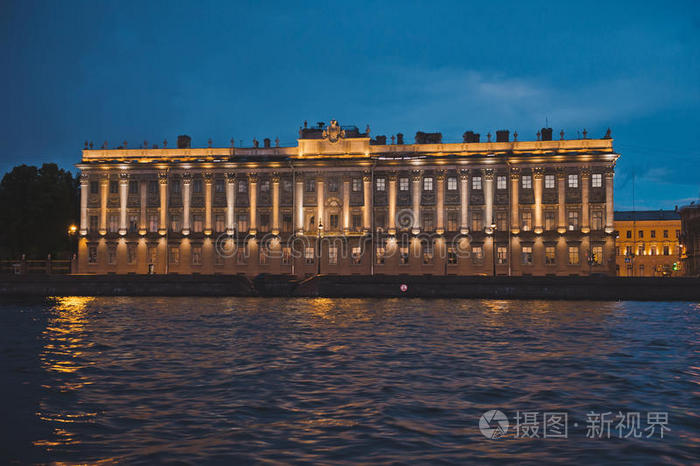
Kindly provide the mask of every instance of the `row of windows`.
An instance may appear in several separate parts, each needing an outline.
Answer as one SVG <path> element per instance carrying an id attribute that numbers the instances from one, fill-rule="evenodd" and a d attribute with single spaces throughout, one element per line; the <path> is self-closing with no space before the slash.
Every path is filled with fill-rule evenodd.
<path id="1" fill-rule="evenodd" d="M 657 230 L 650 230 L 650 238 L 657 238 Z M 626 238 L 631 239 L 633 234 L 633 230 L 626 230 Z M 637 238 L 644 238 L 644 234 L 645 234 L 644 230 L 638 230 Z M 669 230 L 665 229 L 662 232 L 663 238 L 669 238 Z M 675 238 L 679 238 L 680 234 L 680 230 L 676 228 L 675 233 Z"/>
<path id="2" fill-rule="evenodd" d="M 422 263 L 426 265 L 433 263 L 434 255 L 434 244 L 424 241 L 421 245 L 421 253 Z M 588 260 L 591 265 L 598 265 L 603 264 L 603 246 L 593 246 Z M 496 263 L 500 265 L 507 265 L 509 254 L 507 246 L 496 245 Z M 531 246 L 521 246 L 520 263 L 524 265 L 533 265 L 533 251 Z M 576 265 L 580 264 L 580 246 L 568 246 L 568 265 Z M 477 245 L 471 247 L 471 261 L 475 264 L 482 264 L 484 259 L 483 246 Z M 202 265 L 202 246 L 194 245 L 191 249 L 191 265 Z M 168 251 L 168 260 L 171 265 L 178 265 L 180 261 L 180 248 L 176 246 L 169 246 Z M 545 246 L 545 265 L 553 265 L 557 263 L 555 246 Z M 399 263 L 404 266 L 412 262 L 408 246 L 400 246 L 398 250 L 399 254 Z M 375 260 L 377 264 L 385 264 L 387 258 L 385 245 L 381 244 L 375 247 Z M 329 265 L 338 265 L 338 246 L 328 246 L 327 261 Z M 317 250 L 313 247 L 307 247 L 304 251 L 303 259 L 306 264 L 313 264 L 317 257 Z M 353 246 L 350 258 L 352 264 L 361 264 L 363 255 L 361 246 Z M 127 244 L 127 264 L 135 264 L 137 260 L 137 250 L 135 244 Z M 447 250 L 447 264 L 454 265 L 458 264 L 458 255 L 454 247 L 449 246 Z M 116 246 L 108 246 L 107 251 L 107 263 L 114 266 L 117 261 Z M 261 247 L 259 251 L 258 262 L 263 265 L 268 264 L 271 255 L 268 249 Z M 236 255 L 236 263 L 243 264 L 248 262 L 248 251 L 244 248 L 238 248 Z M 281 263 L 287 265 L 291 263 L 291 247 L 282 247 Z M 157 259 L 157 250 L 155 245 L 149 245 L 147 251 L 147 259 L 152 265 Z M 97 263 L 97 246 L 89 246 L 88 251 L 88 263 Z M 215 258 L 215 265 L 223 265 L 223 257 L 217 254 Z"/>
<path id="3" fill-rule="evenodd" d="M 656 245 L 652 245 L 647 248 L 643 244 L 637 246 L 636 256 L 640 256 L 647 255 L 652 256 L 661 255 L 668 256 L 673 253 L 672 247 L 669 245 L 663 245 L 661 250 Z M 634 246 L 626 246 L 624 252 L 624 256 L 630 256 L 634 254 Z M 616 247 L 616 255 L 620 256 L 620 247 Z"/>
<path id="4" fill-rule="evenodd" d="M 591 175 L 591 184 L 593 188 L 602 188 L 602 174 L 596 173 Z M 339 192 L 338 178 L 332 177 L 327 179 L 329 192 Z M 305 180 L 305 192 L 316 192 L 316 179 L 310 178 Z M 192 180 L 192 193 L 202 193 L 202 179 L 196 178 Z M 555 176 L 547 174 L 544 180 L 544 188 L 549 189 L 555 188 Z M 532 175 L 522 175 L 521 184 L 524 189 L 532 189 Z M 432 191 L 434 181 L 433 177 L 423 177 L 423 191 Z M 571 173 L 568 177 L 568 187 L 575 188 L 579 187 L 579 176 Z M 497 176 L 496 181 L 497 189 L 502 190 L 507 189 L 507 176 Z M 377 191 L 386 191 L 386 178 L 378 177 L 375 181 L 375 187 Z M 456 177 L 447 177 L 447 191 L 454 191 L 458 190 Z M 214 180 L 215 192 L 220 193 L 225 192 L 225 180 L 221 179 Z M 409 191 L 409 178 L 403 176 L 399 181 L 399 191 Z M 352 191 L 357 192 L 362 190 L 362 178 L 352 178 Z M 472 179 L 472 189 L 477 190 L 482 190 L 482 178 L 475 175 Z M 138 181 L 130 180 L 128 186 L 128 194 L 138 194 Z M 260 192 L 270 192 L 270 180 L 264 179 L 260 181 Z M 238 180 L 238 193 L 244 193 L 248 191 L 248 183 L 244 180 Z M 109 181 L 109 193 L 118 194 L 119 181 Z M 148 191 L 153 194 L 158 192 L 158 181 L 150 180 L 148 186 Z M 172 192 L 181 193 L 181 184 L 179 180 L 175 180 L 170 183 Z M 99 194 L 99 183 L 93 180 L 90 184 L 90 193 Z M 283 191 L 292 191 L 291 180 L 283 179 L 282 184 Z"/>

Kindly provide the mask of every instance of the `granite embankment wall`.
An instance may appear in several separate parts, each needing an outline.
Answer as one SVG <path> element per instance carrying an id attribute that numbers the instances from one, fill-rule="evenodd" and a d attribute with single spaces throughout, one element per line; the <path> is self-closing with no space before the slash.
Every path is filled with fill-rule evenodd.
<path id="1" fill-rule="evenodd" d="M 288 276 L 262 275 L 251 279 L 244 276 L 212 275 L 89 275 L 67 276 L 33 275 L 0 276 L 0 296 L 241 296 L 324 297 L 375 297 L 379 298 L 402 297 L 441 298 L 514 299 L 610 300 L 700 301 L 700 278 L 628 278 L 606 277 L 496 277 L 418 276 L 316 276 L 300 281 Z"/>

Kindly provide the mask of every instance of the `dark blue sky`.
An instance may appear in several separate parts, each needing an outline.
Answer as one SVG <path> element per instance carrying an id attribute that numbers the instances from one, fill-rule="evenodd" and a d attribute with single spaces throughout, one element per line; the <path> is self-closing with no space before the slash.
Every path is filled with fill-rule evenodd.
<path id="1" fill-rule="evenodd" d="M 556 134 L 563 128 L 568 138 L 585 128 L 596 138 L 611 126 L 616 148 L 621 154 L 616 177 L 616 209 L 632 208 L 632 173 L 636 173 L 636 208 L 671 208 L 697 198 L 700 190 L 700 2 L 509 2 L 373 2 L 279 2 L 73 2 L 2 2 L 0 14 L 2 46 L 0 172 L 20 163 L 39 164 L 50 160 L 73 169 L 85 139 L 112 146 L 126 139 L 133 148 L 145 141 L 161 144 L 165 137 L 172 144 L 180 133 L 192 135 L 194 145 L 204 146 L 210 136 L 218 146 L 227 146 L 231 136 L 250 147 L 253 138 L 279 137 L 282 143 L 294 144 L 301 123 L 338 119 L 342 124 L 371 125 L 373 135 L 403 132 L 411 142 L 416 130 L 442 131 L 445 141 L 458 141 L 468 128 L 484 134 L 503 128 L 518 131 L 521 139 L 532 139 L 548 118 Z"/>

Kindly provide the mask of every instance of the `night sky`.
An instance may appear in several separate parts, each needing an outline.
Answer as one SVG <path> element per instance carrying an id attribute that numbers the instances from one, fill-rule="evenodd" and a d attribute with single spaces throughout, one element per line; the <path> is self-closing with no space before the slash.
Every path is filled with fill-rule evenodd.
<path id="1" fill-rule="evenodd" d="M 700 2 L 505 2 L 496 7 L 489 2 L 306 2 L 294 5 L 290 2 L 186 2 L 69 1 L 35 2 L 1 2 L 1 95 L 0 172 L 22 163 L 37 164 L 52 161 L 73 170 L 86 139 L 112 147 L 126 140 L 129 147 L 175 141 L 178 134 L 191 134 L 194 146 L 205 146 L 211 136 L 215 146 L 228 146 L 232 136 L 238 145 L 252 146 L 252 138 L 279 137 L 283 145 L 294 145 L 300 124 L 337 119 L 341 124 L 370 125 L 373 135 L 403 132 L 410 143 L 416 131 L 442 131 L 444 142 L 459 142 L 465 129 L 494 134 L 497 129 L 517 130 L 521 139 L 534 139 L 537 129 L 549 122 L 557 137 L 561 128 L 570 139 L 586 127 L 590 137 L 602 137 L 609 126 L 621 157 L 616 170 L 616 209 L 632 209 L 632 179 L 636 179 L 636 209 L 672 208 L 698 198 L 700 190 Z"/>

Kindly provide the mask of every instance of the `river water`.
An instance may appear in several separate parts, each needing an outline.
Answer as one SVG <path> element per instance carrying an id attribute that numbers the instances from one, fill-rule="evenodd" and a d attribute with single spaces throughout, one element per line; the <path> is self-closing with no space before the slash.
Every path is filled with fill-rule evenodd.
<path id="1" fill-rule="evenodd" d="M 681 303 L 440 300 L 176 298 L 68 298 L 33 302 L 21 301 L 0 303 L 0 373 L 2 384 L 0 459 L 27 462 L 228 462 L 399 463 L 548 462 L 570 463 L 686 464 L 700 460 L 700 346 L 700 303 Z M 486 422 L 486 436 L 478 426 L 483 413 L 500 409 L 509 423 Z M 545 415 L 552 422 L 544 439 Z"/>

